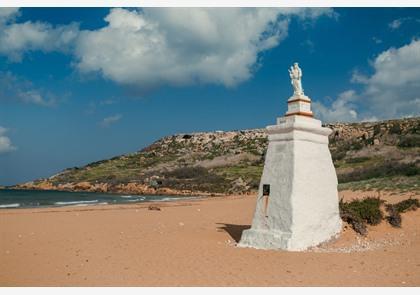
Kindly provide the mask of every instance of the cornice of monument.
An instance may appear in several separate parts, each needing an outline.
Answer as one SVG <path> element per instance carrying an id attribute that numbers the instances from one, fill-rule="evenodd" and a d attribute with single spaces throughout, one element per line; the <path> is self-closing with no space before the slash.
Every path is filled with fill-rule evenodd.
<path id="1" fill-rule="evenodd" d="M 267 126 L 266 130 L 269 135 L 277 134 L 290 133 L 294 131 L 301 131 L 306 133 L 310 133 L 320 135 L 324 137 L 329 135 L 333 131 L 329 128 L 323 127 L 321 125 L 321 121 L 314 119 L 309 119 L 313 122 L 306 122 L 293 120 L 287 121 L 282 122 L 276 125 Z"/>
<path id="2" fill-rule="evenodd" d="M 313 117 L 313 113 L 311 112 L 303 112 L 299 111 L 299 112 L 290 113 L 286 113 L 285 115 L 286 117 L 289 116 L 299 115 L 302 116 L 311 117 L 311 118 Z"/>
<path id="3" fill-rule="evenodd" d="M 288 99 L 288 103 L 299 101 L 308 102 L 309 102 L 310 104 L 311 100 L 308 96 L 304 95 L 294 95 Z"/>

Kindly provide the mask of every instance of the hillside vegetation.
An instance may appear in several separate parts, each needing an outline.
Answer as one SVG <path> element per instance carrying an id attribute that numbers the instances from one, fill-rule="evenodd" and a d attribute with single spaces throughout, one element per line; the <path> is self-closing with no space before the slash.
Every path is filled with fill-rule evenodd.
<path id="1" fill-rule="evenodd" d="M 216 194 L 245 193 L 257 190 L 264 163 L 264 157 L 268 143 L 266 134 L 264 129 L 237 131 L 182 134 L 165 137 L 140 151 L 92 163 L 82 167 L 69 168 L 54 176 L 15 186 L 15 188 L 72 190 L 107 192 L 120 192 L 140 194 Z M 339 180 L 339 189 L 363 189 L 412 191 L 418 191 L 420 184 L 419 170 L 420 162 L 420 118 L 412 118 L 369 123 L 354 123 L 350 124 L 340 123 L 325 125 L 334 130 L 330 136 L 330 149 Z"/>

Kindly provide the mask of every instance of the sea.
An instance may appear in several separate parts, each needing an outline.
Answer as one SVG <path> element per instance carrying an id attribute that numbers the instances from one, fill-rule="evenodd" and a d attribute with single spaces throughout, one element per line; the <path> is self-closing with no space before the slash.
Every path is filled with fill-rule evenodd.
<path id="1" fill-rule="evenodd" d="M 112 204 L 124 204 L 148 202 L 167 202 L 186 199 L 196 199 L 201 197 L 187 196 L 189 197 L 179 197 L 159 195 L 142 195 L 120 194 L 97 193 L 85 192 L 68 192 L 58 191 L 36 190 L 16 190 L 2 189 L 0 192 L 0 209 L 32 208 L 53 207 L 76 206 L 88 206 Z"/>

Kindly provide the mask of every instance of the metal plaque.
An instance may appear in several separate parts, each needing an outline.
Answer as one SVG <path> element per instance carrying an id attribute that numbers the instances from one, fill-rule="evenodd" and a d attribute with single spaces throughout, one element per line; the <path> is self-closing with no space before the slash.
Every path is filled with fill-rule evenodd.
<path id="1" fill-rule="evenodd" d="M 269 196 L 270 194 L 270 185 L 268 184 L 263 184 L 263 196 Z"/>

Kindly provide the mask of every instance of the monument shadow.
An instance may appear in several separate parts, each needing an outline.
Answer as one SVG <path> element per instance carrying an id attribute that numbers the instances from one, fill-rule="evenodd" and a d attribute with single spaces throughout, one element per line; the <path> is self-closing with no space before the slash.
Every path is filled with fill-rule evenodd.
<path id="1" fill-rule="evenodd" d="M 240 240 L 242 235 L 242 233 L 243 231 L 248 229 L 251 228 L 251 225 L 241 225 L 222 223 L 217 223 L 218 227 L 218 231 L 223 231 L 227 232 L 238 244 Z"/>

